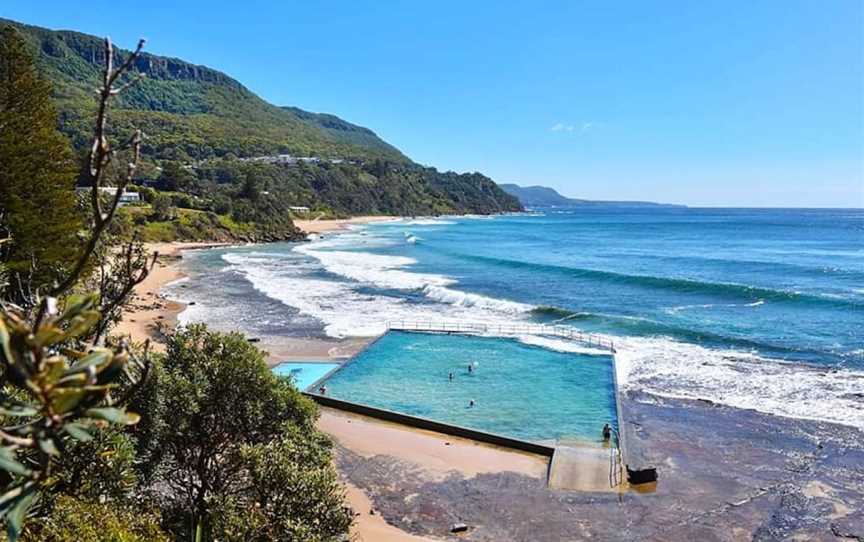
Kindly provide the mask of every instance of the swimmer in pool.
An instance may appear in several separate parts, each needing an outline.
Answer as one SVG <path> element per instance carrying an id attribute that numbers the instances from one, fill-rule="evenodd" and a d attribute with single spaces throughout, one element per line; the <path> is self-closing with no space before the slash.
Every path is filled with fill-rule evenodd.
<path id="1" fill-rule="evenodd" d="M 602 433 L 603 440 L 607 442 L 611 440 L 612 431 L 611 427 L 608 423 L 603 426 Z"/>
<path id="2" fill-rule="evenodd" d="M 472 398 L 469 402 L 468 406 L 469 408 L 473 408 L 475 406 L 475 402 Z"/>
<path id="3" fill-rule="evenodd" d="M 451 381 L 452 382 L 454 378 L 453 372 L 449 372 L 449 381 Z"/>

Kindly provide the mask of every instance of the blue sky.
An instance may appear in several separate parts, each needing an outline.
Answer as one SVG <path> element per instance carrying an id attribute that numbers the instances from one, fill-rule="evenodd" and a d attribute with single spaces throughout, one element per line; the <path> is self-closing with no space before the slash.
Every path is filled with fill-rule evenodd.
<path id="1" fill-rule="evenodd" d="M 132 2 L 34 0 L 3 0 L 0 15 L 32 24 L 110 36 L 128 48 L 141 36 L 148 38 L 148 52 L 178 57 L 225 71 L 273 103 L 332 113 L 372 129 L 418 162 L 456 171 L 482 171 L 500 182 L 549 185 L 570 196 L 599 199 L 638 199 L 713 206 L 864 206 L 864 3 L 859 0 L 798 1 L 516 2 L 384 1 L 318 2 L 197 0 Z"/>

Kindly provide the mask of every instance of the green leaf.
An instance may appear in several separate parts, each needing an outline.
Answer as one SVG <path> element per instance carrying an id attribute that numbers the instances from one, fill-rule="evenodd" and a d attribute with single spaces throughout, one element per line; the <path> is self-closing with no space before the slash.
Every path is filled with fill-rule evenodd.
<path id="1" fill-rule="evenodd" d="M 60 455 L 53 438 L 45 438 L 43 439 L 39 439 L 38 442 L 39 448 L 45 453 L 52 456 L 58 456 Z"/>
<path id="2" fill-rule="evenodd" d="M 63 375 L 66 369 L 66 363 L 63 357 L 57 356 L 52 356 L 46 360 L 48 370 L 44 377 L 48 383 L 53 384 L 57 382 Z"/>
<path id="3" fill-rule="evenodd" d="M 4 470 L 11 473 L 26 476 L 30 475 L 31 471 L 18 461 L 13 451 L 9 447 L 0 448 L 0 469 Z"/>
<path id="4" fill-rule="evenodd" d="M 58 386 L 67 387 L 78 387 L 85 386 L 88 381 L 88 375 L 84 372 L 79 372 L 79 373 L 67 375 L 60 379 L 57 383 Z"/>
<path id="5" fill-rule="evenodd" d="M 22 494 L 11 508 L 6 514 L 7 530 L 7 534 L 10 542 L 16 542 L 20 536 L 26 514 L 35 496 L 35 484 L 26 485 Z"/>
<path id="6" fill-rule="evenodd" d="M 55 413 L 59 414 L 63 414 L 72 410 L 79 404 L 86 394 L 85 390 L 72 388 L 63 388 L 55 390 L 52 400 L 52 407 Z"/>
<path id="7" fill-rule="evenodd" d="M 64 322 L 70 321 L 93 307 L 95 303 L 95 295 L 71 295 L 67 298 L 65 312 L 60 316 L 59 321 Z"/>
<path id="8" fill-rule="evenodd" d="M 27 484 L 26 484 L 13 487 L 1 496 L 0 497 L 0 517 L 4 517 L 9 510 L 24 491 Z"/>
<path id="9" fill-rule="evenodd" d="M 0 415 L 15 417 L 26 417 L 33 416 L 37 415 L 39 411 L 35 408 L 30 406 L 24 405 L 14 405 L 7 408 L 0 407 Z"/>
<path id="10" fill-rule="evenodd" d="M 83 442 L 91 441 L 93 437 L 89 432 L 87 426 L 79 423 L 70 423 L 65 425 L 64 429 L 71 437 Z"/>
<path id="11" fill-rule="evenodd" d="M 115 408 L 93 408 L 86 411 L 85 415 L 92 418 L 101 419 L 113 423 L 129 425 L 134 425 L 140 420 L 140 416 L 138 414 L 127 412 L 121 409 Z"/>
<path id="12" fill-rule="evenodd" d="M 67 372 L 67 374 L 84 371 L 88 367 L 92 366 L 99 370 L 113 359 L 113 353 L 111 350 L 104 348 L 97 348 L 74 364 Z"/>
<path id="13" fill-rule="evenodd" d="M 99 319 L 101 317 L 99 312 L 95 311 L 87 311 L 82 314 L 77 316 L 71 320 L 66 332 L 67 337 L 71 338 L 75 338 L 89 330 Z"/>
<path id="14" fill-rule="evenodd" d="M 35 343 L 42 347 L 47 347 L 62 341 L 65 337 L 64 331 L 53 325 L 45 325 L 35 335 Z"/>

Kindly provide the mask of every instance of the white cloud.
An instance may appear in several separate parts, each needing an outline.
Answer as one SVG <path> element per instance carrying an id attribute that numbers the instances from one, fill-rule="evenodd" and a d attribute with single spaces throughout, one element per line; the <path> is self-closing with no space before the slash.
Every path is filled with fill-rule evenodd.
<path id="1" fill-rule="evenodd" d="M 593 121 L 584 121 L 577 125 L 559 122 L 550 127 L 550 131 L 557 132 L 567 132 L 571 133 L 575 132 L 581 134 L 585 134 L 598 128 L 604 126 L 604 123 Z"/>
<path id="2" fill-rule="evenodd" d="M 550 128 L 551 131 L 558 132 L 562 131 L 573 132 L 576 128 L 572 125 L 559 122 L 554 125 Z"/>

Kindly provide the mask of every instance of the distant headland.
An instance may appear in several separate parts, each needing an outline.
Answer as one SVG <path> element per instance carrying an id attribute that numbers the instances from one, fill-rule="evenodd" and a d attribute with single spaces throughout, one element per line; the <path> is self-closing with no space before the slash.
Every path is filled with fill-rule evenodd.
<path id="1" fill-rule="evenodd" d="M 565 197 L 552 188 L 541 186 L 521 186 L 514 184 L 498 184 L 504 191 L 517 198 L 524 207 L 576 207 L 591 206 L 614 207 L 624 207 L 629 208 L 640 207 L 687 208 L 683 205 L 638 201 L 606 201 L 577 199 Z"/>

